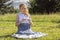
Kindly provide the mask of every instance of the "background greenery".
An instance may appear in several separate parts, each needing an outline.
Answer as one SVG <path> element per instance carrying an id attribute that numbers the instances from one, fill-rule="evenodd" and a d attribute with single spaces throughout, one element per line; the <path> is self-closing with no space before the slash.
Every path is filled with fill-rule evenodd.
<path id="1" fill-rule="evenodd" d="M 55 15 L 56 12 L 60 12 L 60 0 L 30 0 L 31 8 L 29 8 L 30 12 L 30 13 L 35 14 L 35 13 L 40 14 L 53 14 L 54 13 Z M 0 0 L 0 16 L 1 14 L 12 13 L 17 13 L 18 11 L 18 9 L 14 9 L 13 5 L 12 7 L 13 1 L 9 3 L 5 4 L 7 2 L 11 0 Z"/>
<path id="2" fill-rule="evenodd" d="M 31 29 L 35 32 L 41 32 L 46 33 L 49 35 L 47 36 L 36 39 L 39 40 L 60 40 L 60 0 L 30 0 L 31 8 L 29 8 L 30 14 L 31 12 L 31 17 L 33 22 L 33 26 L 32 24 Z M 17 32 L 17 27 L 15 25 L 16 16 L 18 11 L 18 9 L 14 9 L 13 6 L 9 6 L 13 3 L 12 2 L 7 4 L 3 4 L 7 2 L 7 1 L 11 1 L 9 0 L 0 0 L 0 40 L 20 40 L 22 39 L 17 39 L 13 37 L 9 36 Z M 1 14 L 2 14 L 2 15 L 1 16 Z M 43 15 L 42 16 L 42 14 L 43 14 Z M 48 14 L 49 14 L 49 15 L 48 16 Z M 27 40 L 28 40 L 28 39 L 27 38 Z"/>
<path id="3" fill-rule="evenodd" d="M 30 10 L 32 10 L 30 11 L 35 13 L 36 12 L 41 12 L 39 13 L 44 14 L 46 11 L 46 14 L 51 14 L 52 12 L 56 13 L 54 12 L 60 12 L 60 0 L 30 0 L 30 3 L 32 7 Z"/>

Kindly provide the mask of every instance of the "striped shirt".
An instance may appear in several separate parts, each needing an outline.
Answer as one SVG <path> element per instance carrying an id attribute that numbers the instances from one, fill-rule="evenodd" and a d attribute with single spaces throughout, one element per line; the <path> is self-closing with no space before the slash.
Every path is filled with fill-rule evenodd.
<path id="1" fill-rule="evenodd" d="M 23 19 L 27 19 L 22 22 L 23 23 L 29 23 L 28 19 L 30 19 L 30 15 L 28 16 L 22 13 L 18 13 L 19 18 L 19 22 L 23 21 L 21 20 Z"/>

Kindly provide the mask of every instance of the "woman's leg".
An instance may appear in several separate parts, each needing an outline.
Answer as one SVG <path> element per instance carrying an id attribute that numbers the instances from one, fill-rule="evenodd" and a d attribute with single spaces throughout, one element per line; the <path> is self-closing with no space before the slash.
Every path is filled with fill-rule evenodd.
<path id="1" fill-rule="evenodd" d="M 20 34 L 20 26 L 18 26 L 18 30 L 17 30 L 16 34 Z"/>

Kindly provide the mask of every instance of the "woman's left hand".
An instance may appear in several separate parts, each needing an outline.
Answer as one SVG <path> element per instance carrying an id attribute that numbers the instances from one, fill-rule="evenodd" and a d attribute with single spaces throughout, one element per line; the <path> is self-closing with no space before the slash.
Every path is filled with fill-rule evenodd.
<path id="1" fill-rule="evenodd" d="M 33 24 L 31 20 L 29 18 L 28 20 L 30 25 L 32 25 Z"/>

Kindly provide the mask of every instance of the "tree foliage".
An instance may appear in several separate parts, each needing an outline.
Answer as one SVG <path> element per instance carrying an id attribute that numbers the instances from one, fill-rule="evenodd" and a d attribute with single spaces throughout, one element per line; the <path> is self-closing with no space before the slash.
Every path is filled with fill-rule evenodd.
<path id="1" fill-rule="evenodd" d="M 58 12 L 59 11 L 60 13 L 60 0 L 33 0 L 31 3 L 32 9 L 31 7 L 33 13 L 34 12 L 41 12 L 42 13 L 47 12 L 48 14 L 54 12 Z"/>
<path id="2" fill-rule="evenodd" d="M 13 12 L 14 10 L 13 6 L 11 6 L 12 4 L 12 0 L 11 2 L 7 2 L 11 0 L 0 0 L 0 14 L 3 14 Z"/>

